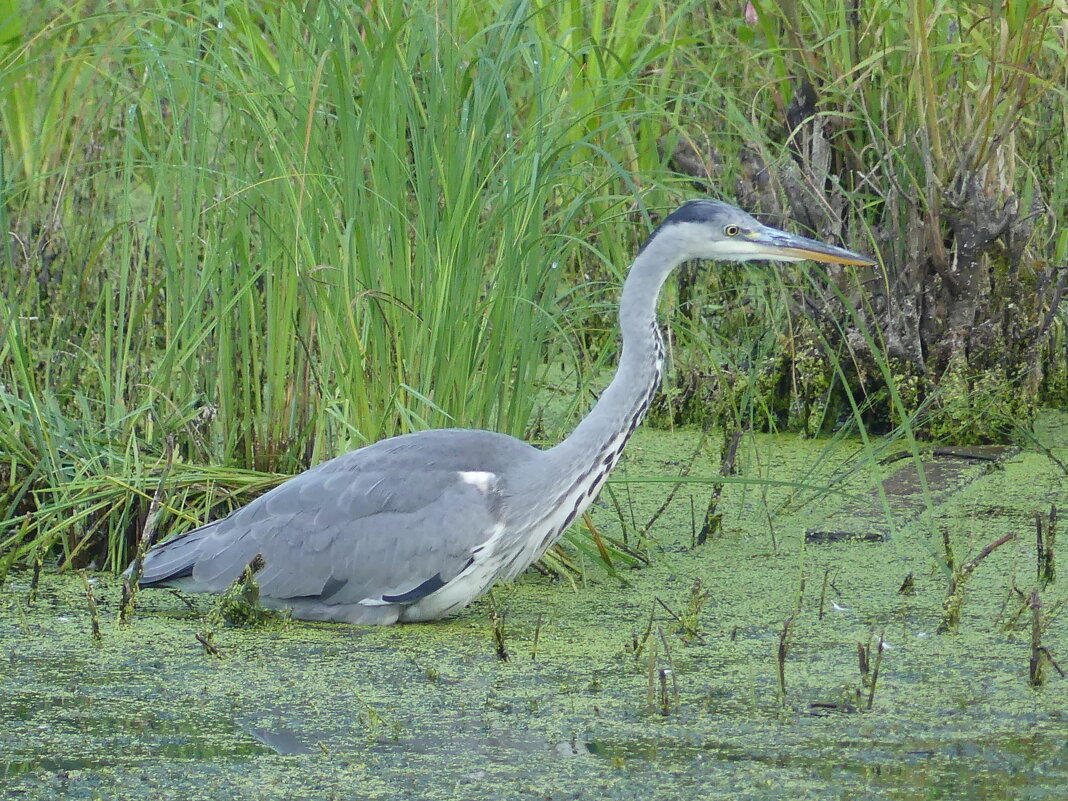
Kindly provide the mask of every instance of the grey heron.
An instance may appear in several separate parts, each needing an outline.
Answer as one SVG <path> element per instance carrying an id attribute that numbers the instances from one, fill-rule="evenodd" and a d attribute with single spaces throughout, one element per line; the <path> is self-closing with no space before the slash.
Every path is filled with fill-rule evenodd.
<path id="1" fill-rule="evenodd" d="M 140 586 L 170 585 L 198 592 L 222 592 L 255 560 L 263 563 L 256 576 L 262 602 L 303 619 L 380 625 L 440 619 L 465 607 L 500 579 L 514 578 L 543 554 L 596 497 L 630 437 L 643 418 L 661 381 L 664 353 L 656 317 L 657 300 L 665 280 L 678 265 L 689 260 L 811 260 L 860 266 L 873 263 L 857 253 L 763 225 L 738 208 L 713 199 L 689 200 L 662 221 L 637 254 L 624 283 L 619 313 L 623 349 L 614 378 L 586 417 L 558 446 L 543 450 L 501 433 L 457 429 L 429 430 L 386 439 L 331 459 L 290 479 L 227 516 L 158 545 L 146 554 Z"/>

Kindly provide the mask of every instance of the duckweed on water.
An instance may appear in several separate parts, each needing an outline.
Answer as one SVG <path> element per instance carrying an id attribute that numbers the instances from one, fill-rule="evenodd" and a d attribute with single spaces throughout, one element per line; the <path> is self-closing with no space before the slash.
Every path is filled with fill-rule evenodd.
<path id="1" fill-rule="evenodd" d="M 207 624 L 170 591 L 143 591 L 131 626 L 114 624 L 120 583 L 110 576 L 93 576 L 103 637 L 94 644 L 84 588 L 78 575 L 46 573 L 35 604 L 27 605 L 28 574 L 12 574 L 1 592 L 0 792 L 5 798 L 344 799 L 675 799 L 1062 799 L 1068 782 L 1068 692 L 1054 670 L 1040 690 L 1027 684 L 1033 620 L 1017 596 L 1036 585 L 1034 512 L 1068 506 L 1066 478 L 1047 457 L 1024 450 L 998 470 L 971 477 L 927 516 L 895 528 L 892 540 L 805 544 L 804 532 L 871 484 L 863 470 L 847 485 L 853 496 L 827 495 L 799 508 L 797 487 L 753 483 L 726 485 L 723 535 L 693 549 L 691 505 L 702 508 L 704 484 L 686 485 L 642 543 L 632 539 L 667 496 L 664 483 L 616 483 L 623 521 L 609 503 L 598 508 L 594 520 L 607 535 L 627 537 L 654 557 L 651 567 L 626 574 L 627 587 L 591 567 L 575 587 L 531 572 L 448 622 L 377 629 L 271 619 L 256 626 L 210 625 L 220 657 L 208 656 L 197 638 Z M 745 477 L 819 484 L 852 444 L 828 458 L 823 443 L 782 436 L 754 438 L 740 459 Z M 984 559 L 967 582 L 958 634 L 936 634 L 949 577 L 937 559 L 944 526 L 961 561 L 1012 529 L 1026 533 Z M 693 449 L 695 433 L 641 431 L 618 478 L 678 473 L 668 463 Z M 1068 663 L 1063 578 L 1041 589 L 1045 613 L 1043 644 L 1061 665 Z M 870 710 L 857 644 L 873 657 L 880 635 L 886 642 Z M 1068 415 L 1045 417 L 1044 443 L 1067 457 Z M 783 624 L 795 610 L 785 663 L 785 704 L 778 698 L 777 655 Z M 208 615 L 213 599 L 193 598 L 200 615 Z M 496 632 L 511 658 L 498 659 Z M 912 593 L 898 592 L 911 574 Z"/>

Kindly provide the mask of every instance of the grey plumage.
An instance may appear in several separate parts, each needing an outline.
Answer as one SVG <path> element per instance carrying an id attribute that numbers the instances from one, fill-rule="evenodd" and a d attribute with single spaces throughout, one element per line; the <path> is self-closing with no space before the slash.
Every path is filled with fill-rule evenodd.
<path id="1" fill-rule="evenodd" d="M 697 258 L 796 260 L 808 258 L 852 264 L 870 263 L 854 253 L 763 226 L 740 210 L 714 200 L 691 201 L 666 218 L 641 249 L 625 282 L 620 308 L 623 349 L 617 374 L 592 411 L 560 445 L 543 451 L 504 434 L 458 429 L 433 430 L 391 438 L 343 455 L 303 472 L 228 516 L 159 545 L 146 555 L 141 585 L 168 584 L 202 592 L 220 592 L 259 555 L 265 564 L 256 577 L 262 601 L 307 619 L 382 624 L 436 619 L 461 609 L 500 578 L 512 578 L 541 556 L 596 496 L 659 385 L 664 357 L 655 315 L 657 297 L 666 278 L 681 261 Z"/>

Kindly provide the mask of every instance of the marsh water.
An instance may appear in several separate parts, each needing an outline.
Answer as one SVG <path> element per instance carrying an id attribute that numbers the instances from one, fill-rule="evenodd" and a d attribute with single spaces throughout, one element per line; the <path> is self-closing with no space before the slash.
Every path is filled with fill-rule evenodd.
<path id="1" fill-rule="evenodd" d="M 0 793 L 3 798 L 313 799 L 1068 799 L 1068 683 L 1047 660 L 1042 687 L 1029 681 L 1036 635 L 1051 659 L 1068 668 L 1064 577 L 1043 586 L 1036 575 L 1036 517 L 1068 503 L 1068 413 L 1045 413 L 1031 441 L 988 458 L 966 458 L 940 474 L 933 456 L 923 460 L 932 481 L 910 481 L 914 458 L 880 464 L 857 443 L 756 435 L 742 442 L 739 476 L 723 489 L 723 531 L 703 544 L 694 542 L 710 491 L 707 483 L 672 484 L 697 448 L 700 432 L 639 431 L 592 516 L 597 528 L 651 558 L 641 569 L 617 564 L 616 576 L 577 556 L 580 572 L 560 577 L 530 572 L 451 619 L 437 624 L 366 628 L 276 620 L 252 627 L 208 624 L 212 598 L 183 598 L 171 591 L 144 591 L 131 625 L 115 624 L 119 584 L 107 574 L 90 574 L 102 634 L 95 640 L 81 576 L 45 570 L 31 604 L 29 572 L 12 572 L 0 592 Z M 959 567 L 1012 531 L 1018 535 L 976 562 L 964 587 L 957 630 L 939 633 L 950 576 L 943 564 L 947 538 Z M 691 469 L 690 479 L 715 474 L 719 456 Z M 214 655 L 197 639 L 210 632 Z"/>

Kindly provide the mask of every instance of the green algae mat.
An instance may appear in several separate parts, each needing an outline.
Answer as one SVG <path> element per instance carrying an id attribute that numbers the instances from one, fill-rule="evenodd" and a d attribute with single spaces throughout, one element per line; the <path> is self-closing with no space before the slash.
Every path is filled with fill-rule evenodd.
<path id="1" fill-rule="evenodd" d="M 209 624 L 213 600 L 145 590 L 130 626 L 114 623 L 120 588 L 111 575 L 89 574 L 101 631 L 95 639 L 82 576 L 44 571 L 31 603 L 30 573 L 11 573 L 0 594 L 0 798 L 22 799 L 1068 799 L 1068 682 L 1057 670 L 1068 665 L 1066 562 L 1048 538 L 1051 508 L 1068 508 L 1068 414 L 1047 413 L 1035 433 L 1039 441 L 956 470 L 938 486 L 909 485 L 908 514 L 894 493 L 906 464 L 859 458 L 860 445 L 774 436 L 749 437 L 739 451 L 740 474 L 722 490 L 722 533 L 697 546 L 695 532 L 710 492 L 698 464 L 682 486 L 658 477 L 678 475 L 701 437 L 699 433 L 640 431 L 592 519 L 602 534 L 622 540 L 651 562 L 639 569 L 617 563 L 615 575 L 592 563 L 568 577 L 529 573 L 445 623 L 377 629 L 276 620 L 254 626 Z M 946 598 L 954 578 L 946 554 L 956 570 L 955 625 L 946 625 Z M 846 528 L 863 536 L 814 540 L 811 532 Z"/>

